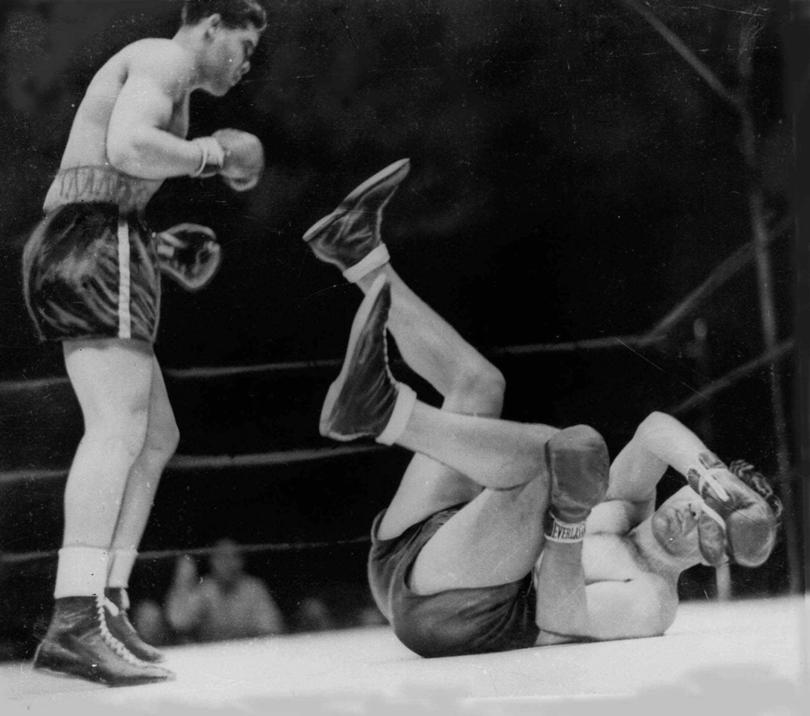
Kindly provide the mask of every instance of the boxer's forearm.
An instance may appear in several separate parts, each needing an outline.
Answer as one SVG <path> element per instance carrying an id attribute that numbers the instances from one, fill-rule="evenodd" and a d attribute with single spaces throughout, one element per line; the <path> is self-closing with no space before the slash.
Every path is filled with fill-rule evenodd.
<path id="1" fill-rule="evenodd" d="M 688 428 L 676 419 L 664 413 L 655 412 L 645 422 L 646 426 L 642 433 L 643 444 L 646 449 L 666 464 L 685 476 L 689 468 L 694 466 L 699 455 L 709 452 L 705 444 Z"/>
<path id="2" fill-rule="evenodd" d="M 664 413 L 654 412 L 640 424 L 631 442 L 616 459 L 612 467 L 607 500 L 622 500 L 639 503 L 654 500 L 656 487 L 667 468 L 671 467 L 683 475 L 696 464 L 699 454 L 708 451 L 704 443 L 690 430 L 676 419 Z"/>
<path id="3" fill-rule="evenodd" d="M 107 148 L 108 159 L 114 168 L 129 175 L 146 179 L 157 180 L 194 174 L 200 167 L 202 152 L 197 144 L 179 138 L 165 131 L 152 127 L 139 127 L 131 130 L 126 137 L 109 137 Z"/>
<path id="4" fill-rule="evenodd" d="M 547 541 L 545 546 L 536 576 L 537 599 L 536 604 L 536 623 L 542 632 L 537 644 L 558 643 L 562 641 L 573 641 L 589 637 L 590 629 L 584 572 L 582 565 L 582 542 L 569 544 Z"/>

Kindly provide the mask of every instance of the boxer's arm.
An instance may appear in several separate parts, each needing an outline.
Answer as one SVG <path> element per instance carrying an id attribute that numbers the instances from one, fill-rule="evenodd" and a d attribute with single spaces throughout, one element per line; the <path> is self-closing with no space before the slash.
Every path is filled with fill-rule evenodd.
<path id="1" fill-rule="evenodd" d="M 590 626 L 590 635 L 593 639 L 602 640 L 656 636 L 663 634 L 674 621 L 678 603 L 677 596 L 666 582 L 659 576 L 647 573 L 638 578 L 623 582 L 606 581 L 589 584 L 586 588 Z"/>
<path id="2" fill-rule="evenodd" d="M 582 556 L 585 523 L 593 507 L 599 504 L 607 489 L 609 465 L 607 448 L 601 436 L 589 426 L 573 426 L 557 433 L 549 439 L 546 448 L 549 473 L 551 480 L 549 505 L 544 523 L 545 543 L 536 572 L 533 576 L 537 596 L 536 607 L 536 623 L 541 630 L 579 638 L 587 638 L 590 630 L 590 617 L 585 588 L 585 580 Z"/>
<path id="3" fill-rule="evenodd" d="M 183 101 L 188 91 L 188 79 L 191 69 L 182 50 L 167 46 L 146 56 L 140 56 L 132 60 L 127 77 L 117 98 L 109 121 L 107 139 L 107 153 L 110 163 L 118 170 L 137 177 L 156 180 L 192 174 L 200 167 L 202 153 L 199 145 L 174 135 L 166 129 L 171 125 L 177 103 Z"/>
<path id="4" fill-rule="evenodd" d="M 709 452 L 704 443 L 689 429 L 673 417 L 660 412 L 653 412 L 640 424 L 631 440 L 621 451 L 611 465 L 608 489 L 604 502 L 593 509 L 588 522 L 588 530 L 592 532 L 623 532 L 647 518 L 655 510 L 656 487 L 669 466 L 683 475 L 696 463 L 700 454 Z"/>
<path id="5" fill-rule="evenodd" d="M 639 578 L 621 582 L 607 581 L 593 583 L 582 587 L 581 599 L 584 603 L 579 628 L 572 631 L 570 617 L 555 620 L 554 614 L 541 618 L 542 604 L 538 601 L 538 625 L 541 631 L 536 643 L 540 645 L 579 641 L 637 638 L 661 635 L 673 624 L 677 609 L 677 595 L 658 575 L 646 574 Z M 564 616 L 572 604 L 565 593 L 561 593 L 557 608 Z"/>
<path id="6" fill-rule="evenodd" d="M 557 543 L 547 540 L 543 552 L 533 575 L 536 591 L 536 623 L 540 630 L 542 639 L 538 639 L 537 644 L 557 643 L 561 641 L 574 641 L 589 638 L 589 619 L 584 572 L 582 564 L 582 543 Z"/>

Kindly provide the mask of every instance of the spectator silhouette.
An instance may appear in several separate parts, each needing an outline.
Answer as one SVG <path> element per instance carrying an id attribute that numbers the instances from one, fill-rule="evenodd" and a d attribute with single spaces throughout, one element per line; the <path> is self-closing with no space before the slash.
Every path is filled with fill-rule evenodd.
<path id="1" fill-rule="evenodd" d="M 335 629 L 337 625 L 333 615 L 324 600 L 316 596 L 310 596 L 305 598 L 300 602 L 296 617 L 297 630 L 302 631 L 322 631 Z"/>
<path id="2" fill-rule="evenodd" d="M 173 636 L 165 618 L 162 608 L 157 602 L 151 599 L 145 599 L 135 603 L 132 609 L 133 625 L 146 643 L 156 647 L 169 645 L 174 641 Z"/>
<path id="3" fill-rule="evenodd" d="M 244 561 L 238 545 L 231 539 L 226 538 L 217 541 L 209 558 L 209 573 L 200 580 L 195 562 L 187 556 L 179 558 L 176 564 L 174 578 L 167 597 L 165 609 L 168 623 L 183 640 L 201 642 L 243 638 L 284 633 L 286 629 L 282 613 L 262 581 L 244 571 Z"/>

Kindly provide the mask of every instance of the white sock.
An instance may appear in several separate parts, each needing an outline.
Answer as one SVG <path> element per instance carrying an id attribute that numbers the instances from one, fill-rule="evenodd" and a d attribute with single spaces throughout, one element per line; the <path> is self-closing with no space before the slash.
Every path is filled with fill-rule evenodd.
<path id="1" fill-rule="evenodd" d="M 390 256 L 387 248 L 384 243 L 380 243 L 360 261 L 347 269 L 343 273 L 344 278 L 351 283 L 355 283 L 372 271 L 382 266 L 390 261 Z"/>
<path id="2" fill-rule="evenodd" d="M 91 596 L 103 594 L 106 585 L 109 557 L 108 550 L 94 547 L 78 546 L 60 548 L 59 553 L 54 598 L 60 598 L 74 596 Z"/>
<path id="3" fill-rule="evenodd" d="M 109 572 L 107 580 L 107 586 L 111 588 L 121 588 L 126 589 L 128 586 L 128 582 L 138 554 L 136 550 L 124 550 L 116 549 L 111 554 Z"/>

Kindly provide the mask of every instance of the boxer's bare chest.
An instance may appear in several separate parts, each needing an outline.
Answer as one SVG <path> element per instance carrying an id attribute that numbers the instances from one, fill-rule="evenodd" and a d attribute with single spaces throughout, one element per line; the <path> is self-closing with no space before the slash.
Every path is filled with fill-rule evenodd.
<path id="1" fill-rule="evenodd" d="M 186 93 L 183 98 L 174 105 L 171 119 L 167 128 L 170 133 L 181 138 L 186 138 L 189 127 L 189 116 L 190 94 Z"/>
<path id="2" fill-rule="evenodd" d="M 626 537 L 621 535 L 608 533 L 587 534 L 583 543 L 582 561 L 586 583 L 591 583 L 601 581 L 624 581 L 635 578 L 648 571 L 641 560 L 636 549 Z"/>

